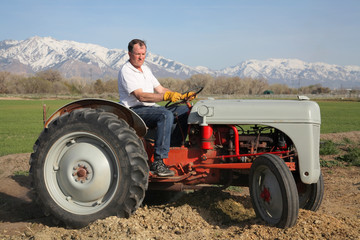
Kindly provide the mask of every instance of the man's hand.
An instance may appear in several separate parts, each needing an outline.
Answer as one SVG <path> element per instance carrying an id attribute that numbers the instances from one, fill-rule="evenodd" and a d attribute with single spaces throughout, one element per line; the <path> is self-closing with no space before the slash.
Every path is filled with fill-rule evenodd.
<path id="1" fill-rule="evenodd" d="M 181 93 L 168 91 L 166 92 L 165 93 L 163 99 L 165 101 L 177 102 L 177 101 L 181 99 L 182 95 Z"/>
<path id="2" fill-rule="evenodd" d="M 185 100 L 190 101 L 191 101 L 196 98 L 196 92 L 188 92 L 186 93 L 181 96 L 181 100 L 187 99 Z"/>

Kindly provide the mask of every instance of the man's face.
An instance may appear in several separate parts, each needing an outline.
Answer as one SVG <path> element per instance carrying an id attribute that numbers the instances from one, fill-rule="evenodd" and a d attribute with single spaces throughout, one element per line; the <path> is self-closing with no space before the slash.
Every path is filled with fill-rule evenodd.
<path id="1" fill-rule="evenodd" d="M 146 54 L 146 48 L 143 44 L 143 46 L 138 45 L 140 44 L 135 44 L 132 52 L 129 52 L 130 62 L 135 68 L 140 68 L 144 62 Z"/>

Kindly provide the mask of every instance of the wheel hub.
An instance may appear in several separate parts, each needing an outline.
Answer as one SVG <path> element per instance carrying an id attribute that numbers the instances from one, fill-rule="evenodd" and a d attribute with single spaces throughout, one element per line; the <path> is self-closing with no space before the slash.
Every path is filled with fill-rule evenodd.
<path id="1" fill-rule="evenodd" d="M 75 181 L 78 182 L 83 183 L 90 182 L 92 178 L 92 171 L 93 173 L 91 166 L 84 161 L 80 161 L 82 162 L 73 167 L 73 171 L 72 175 Z"/>
<path id="2" fill-rule="evenodd" d="M 114 176 L 111 165 L 108 160 L 110 158 L 107 151 L 99 144 L 90 140 L 86 141 L 82 138 L 83 142 L 76 141 L 72 144 L 67 146 L 62 149 L 63 153 L 59 159 L 59 168 L 62 171 L 57 171 L 56 177 L 57 177 L 56 181 L 59 187 L 66 197 L 70 197 L 73 201 L 85 203 L 89 203 L 98 201 L 102 199 L 108 191 L 111 186 Z"/>
<path id="3" fill-rule="evenodd" d="M 260 196 L 265 202 L 270 203 L 271 196 L 270 192 L 268 188 L 264 187 L 260 195 Z"/>

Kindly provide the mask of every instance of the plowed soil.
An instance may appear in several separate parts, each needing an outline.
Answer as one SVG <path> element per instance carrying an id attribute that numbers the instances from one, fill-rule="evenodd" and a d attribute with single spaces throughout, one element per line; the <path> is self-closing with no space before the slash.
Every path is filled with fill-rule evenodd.
<path id="1" fill-rule="evenodd" d="M 115 217 L 99 220 L 81 229 L 67 229 L 54 223 L 51 217 L 45 217 L 37 205 L 31 200 L 30 179 L 22 173 L 29 170 L 28 162 L 30 153 L 11 155 L 0 157 L 0 239 L 360 239 L 360 180 L 359 167 L 342 167 L 322 168 L 325 186 L 324 198 L 320 209 L 316 212 L 300 210 L 298 221 L 294 227 L 285 230 L 268 226 L 263 222 L 255 217 L 247 188 L 239 188 L 228 190 L 215 189 L 186 193 L 180 193 L 169 196 L 159 195 L 156 201 L 148 201 L 128 219 Z M 321 135 L 323 139 L 340 139 L 345 137 L 357 142 L 360 142 L 360 132 Z M 168 202 L 164 203 L 165 198 Z"/>

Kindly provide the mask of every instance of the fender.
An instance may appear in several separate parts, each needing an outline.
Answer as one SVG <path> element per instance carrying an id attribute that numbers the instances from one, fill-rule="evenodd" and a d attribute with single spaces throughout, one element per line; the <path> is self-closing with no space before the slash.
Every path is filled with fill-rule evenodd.
<path id="1" fill-rule="evenodd" d="M 143 137 L 147 132 L 147 128 L 145 124 L 141 118 L 134 112 L 126 107 L 116 102 L 107 100 L 99 99 L 82 99 L 70 103 L 60 108 L 51 115 L 45 122 L 44 127 L 47 128 L 49 124 L 55 119 L 64 114 L 69 113 L 77 109 L 85 108 L 98 109 L 102 109 L 107 112 L 110 112 L 118 116 L 118 118 L 123 119 L 134 129 L 139 137 Z"/>

